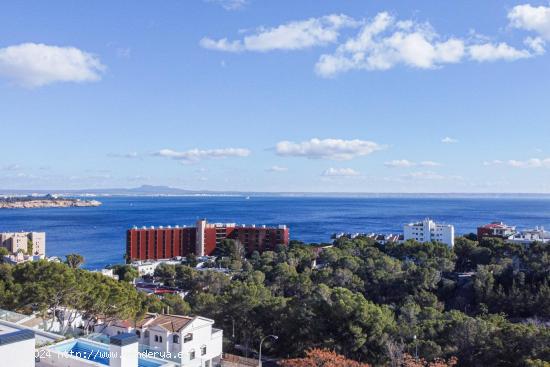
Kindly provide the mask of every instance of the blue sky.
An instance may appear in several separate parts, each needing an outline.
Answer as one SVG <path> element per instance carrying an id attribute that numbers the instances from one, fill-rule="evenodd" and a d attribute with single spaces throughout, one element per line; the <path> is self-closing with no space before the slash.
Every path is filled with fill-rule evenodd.
<path id="1" fill-rule="evenodd" d="M 73 188 L 128 187 L 151 184 L 193 189 L 283 191 L 401 192 L 550 192 L 550 60 L 545 48 L 550 47 L 550 1 L 414 1 L 286 1 L 232 0 L 47 2 L 38 0 L 0 3 L 0 188 L 50 189 Z"/>

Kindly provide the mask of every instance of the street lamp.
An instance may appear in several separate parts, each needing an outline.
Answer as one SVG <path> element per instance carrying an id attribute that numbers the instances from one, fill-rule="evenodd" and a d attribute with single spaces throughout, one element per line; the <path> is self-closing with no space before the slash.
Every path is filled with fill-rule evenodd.
<path id="1" fill-rule="evenodd" d="M 417 337 L 418 336 L 414 335 L 413 338 L 415 342 L 415 359 L 418 360 L 418 346 Z"/>
<path id="2" fill-rule="evenodd" d="M 262 367 L 262 345 L 264 341 L 268 338 L 272 338 L 275 340 L 279 339 L 278 338 L 278 336 L 274 335 L 267 335 L 261 339 L 259 349 L 259 353 L 258 366 L 261 367 Z"/>

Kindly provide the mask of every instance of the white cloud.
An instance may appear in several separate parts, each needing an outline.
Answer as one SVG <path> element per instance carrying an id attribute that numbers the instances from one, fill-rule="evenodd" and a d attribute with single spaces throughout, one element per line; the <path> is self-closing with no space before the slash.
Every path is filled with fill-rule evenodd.
<path id="1" fill-rule="evenodd" d="M 285 167 L 274 165 L 267 169 L 267 171 L 272 172 L 285 172 L 289 170 L 287 169 L 289 168 Z"/>
<path id="2" fill-rule="evenodd" d="M 222 51 L 231 52 L 236 52 L 244 50 L 240 41 L 230 41 L 226 39 L 228 38 L 223 38 L 218 40 L 214 40 L 207 37 L 200 39 L 200 46 L 207 49 Z"/>
<path id="3" fill-rule="evenodd" d="M 512 27 L 525 30 L 537 32 L 541 36 L 547 40 L 550 40 L 550 6 L 540 6 L 536 7 L 529 4 L 524 4 L 513 7 L 511 11 L 508 14 L 508 18 Z"/>
<path id="4" fill-rule="evenodd" d="M 525 160 L 509 160 L 505 161 L 501 160 L 495 160 L 483 162 L 485 166 L 499 166 L 505 165 L 516 168 L 550 168 L 550 157 L 548 158 L 533 158 Z"/>
<path id="5" fill-rule="evenodd" d="M 336 14 L 334 14 L 317 18 L 312 18 L 300 21 L 294 21 L 271 28 L 260 27 L 252 34 L 246 36 L 241 40 L 235 40 L 231 41 L 226 38 L 222 38 L 217 40 L 207 37 L 201 38 L 200 45 L 205 48 L 214 50 L 231 52 L 246 51 L 250 51 L 263 52 L 275 50 L 295 50 L 309 48 L 316 46 L 320 46 L 336 42 L 338 38 L 340 29 L 346 27 L 354 27 L 358 23 L 348 16 Z"/>
<path id="6" fill-rule="evenodd" d="M 99 80 L 105 67 L 96 56 L 73 47 L 62 47 L 31 43 L 26 43 L 18 45 L 10 46 L 0 49 L 0 76 L 8 79 L 19 85 L 31 88 L 38 87 L 57 82 L 86 82 Z"/>
<path id="7" fill-rule="evenodd" d="M 441 142 L 445 144 L 451 144 L 458 143 L 458 140 L 454 138 L 448 137 L 446 137 L 442 139 Z"/>
<path id="8" fill-rule="evenodd" d="M 441 166 L 441 164 L 437 162 L 431 161 L 422 161 L 421 163 L 420 161 L 420 166 L 427 167 L 432 167 Z"/>
<path id="9" fill-rule="evenodd" d="M 485 161 L 484 160 L 483 165 L 486 166 L 501 165 L 505 163 L 504 161 L 500 160 L 494 160 L 490 161 Z"/>
<path id="10" fill-rule="evenodd" d="M 248 1 L 249 0 L 205 0 L 206 2 L 218 4 L 219 5 L 226 10 L 237 10 L 241 9 L 247 5 Z"/>
<path id="11" fill-rule="evenodd" d="M 416 165 L 415 163 L 408 160 L 402 159 L 404 160 L 394 160 L 386 162 L 383 164 L 387 167 L 398 168 L 405 168 L 412 167 Z"/>
<path id="12" fill-rule="evenodd" d="M 328 139 L 319 139 L 315 138 L 308 141 L 300 142 L 282 141 L 276 144 L 276 153 L 281 156 L 306 157 L 312 159 L 348 160 L 360 156 L 366 156 L 376 151 L 384 149 L 386 147 L 374 142 L 355 139 L 356 140 Z"/>
<path id="13" fill-rule="evenodd" d="M 128 153 L 109 153 L 108 156 L 112 158 L 125 158 L 132 159 L 139 158 L 139 154 L 136 152 L 130 152 Z"/>
<path id="14" fill-rule="evenodd" d="M 422 69 L 433 69 L 448 64 L 471 60 L 480 62 L 502 60 L 514 60 L 530 57 L 544 53 L 543 41 L 530 38 L 525 39 L 529 49 L 517 49 L 503 42 L 494 44 L 480 38 L 473 40 L 467 38 L 449 37 L 444 37 L 438 34 L 429 23 L 421 23 L 411 20 L 398 20 L 387 12 L 381 12 L 372 19 L 363 22 L 363 26 L 357 35 L 348 39 L 345 43 L 339 45 L 334 53 L 321 55 L 315 67 L 317 74 L 324 77 L 332 77 L 339 73 L 351 70 L 387 70 L 399 65 Z"/>
<path id="15" fill-rule="evenodd" d="M 437 162 L 431 161 L 422 161 L 418 163 L 409 160 L 403 159 L 401 160 L 394 160 L 386 162 L 383 164 L 387 167 L 394 168 L 406 168 L 418 166 L 425 167 L 434 167 L 441 166 L 441 164 Z"/>
<path id="16" fill-rule="evenodd" d="M 444 39 L 437 34 L 428 23 L 419 23 L 409 20 L 399 21 L 393 16 L 386 12 L 381 12 L 371 20 L 365 22 L 358 34 L 339 46 L 334 53 L 321 55 L 315 67 L 316 73 L 324 77 L 330 77 L 342 72 L 350 70 L 388 70 L 399 64 L 422 69 L 429 69 L 448 63 L 456 63 L 462 60 L 465 53 L 465 41 L 452 37 Z"/>
<path id="17" fill-rule="evenodd" d="M 169 149 L 163 149 L 158 152 L 154 153 L 154 155 L 173 159 L 181 161 L 185 163 L 191 162 L 195 162 L 206 159 L 218 158 L 239 157 L 246 157 L 250 155 L 250 151 L 248 149 L 240 148 L 225 148 L 221 149 L 209 149 L 207 150 L 193 149 L 181 152 L 176 151 Z"/>
<path id="18" fill-rule="evenodd" d="M 525 38 L 524 43 L 525 44 L 532 50 L 533 54 L 537 55 L 541 55 L 545 53 L 545 41 L 540 37 L 529 37 Z"/>
<path id="19" fill-rule="evenodd" d="M 387 12 L 380 12 L 374 18 L 357 20 L 342 14 L 337 14 L 286 23 L 272 28 L 261 27 L 241 39 L 231 40 L 225 38 L 213 39 L 205 36 L 200 42 L 201 46 L 208 49 L 230 52 L 250 51 L 265 52 L 275 50 L 296 50 L 337 43 L 344 29 L 359 28 L 356 34 L 349 37 L 338 45 L 333 52 L 322 54 L 315 65 L 315 72 L 322 77 L 332 77 L 351 70 L 388 70 L 400 65 L 420 69 L 435 69 L 447 65 L 466 61 L 487 62 L 502 60 L 511 61 L 533 57 L 544 53 L 545 41 L 540 37 L 528 37 L 523 41 L 527 48 L 516 48 L 504 42 L 492 42 L 490 38 L 470 33 L 467 37 L 442 36 L 428 23 L 409 19 L 401 20 Z M 516 27 L 535 30 L 548 39 L 550 33 L 547 29 L 547 12 L 549 8 L 524 6 L 515 8 L 508 14 L 511 24 Z"/>
<path id="20" fill-rule="evenodd" d="M 407 174 L 400 177 L 401 179 L 422 181 L 427 180 L 433 181 L 448 180 L 452 180 L 456 181 L 459 180 L 463 180 L 463 177 L 455 175 L 444 175 L 431 171 L 418 171 L 412 172 Z"/>
<path id="21" fill-rule="evenodd" d="M 0 169 L 3 171 L 16 171 L 22 168 L 21 167 L 21 166 L 17 164 L 10 164 L 8 165 L 2 166 Z"/>
<path id="22" fill-rule="evenodd" d="M 329 168 L 322 173 L 322 176 L 329 177 L 355 177 L 360 175 L 361 174 L 357 171 L 351 168 Z"/>
<path id="23" fill-rule="evenodd" d="M 470 46 L 469 51 L 471 59 L 480 62 L 491 62 L 500 60 L 513 61 L 520 59 L 532 57 L 531 52 L 525 49 L 521 50 L 515 48 L 505 43 L 499 43 L 497 44 L 489 43 L 479 44 Z"/>
<path id="24" fill-rule="evenodd" d="M 440 180 L 445 179 L 445 176 L 429 171 L 423 172 L 425 171 L 421 171 L 417 172 L 413 172 L 409 174 L 401 176 L 404 178 L 412 179 L 429 180 Z"/>

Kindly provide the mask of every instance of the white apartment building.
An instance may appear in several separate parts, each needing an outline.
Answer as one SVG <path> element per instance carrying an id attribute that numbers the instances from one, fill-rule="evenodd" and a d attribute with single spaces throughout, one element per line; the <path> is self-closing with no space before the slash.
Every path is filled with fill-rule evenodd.
<path id="1" fill-rule="evenodd" d="M 110 336 L 127 333 L 136 333 L 141 351 L 153 357 L 157 357 L 168 351 L 175 361 L 185 367 L 213 367 L 218 365 L 222 356 L 222 350 L 223 330 L 213 328 L 214 321 L 200 316 L 193 317 L 174 315 L 149 313 L 140 321 L 135 324 L 131 321 L 126 320 L 113 322 L 108 325 L 97 325 L 94 331 Z"/>
<path id="2" fill-rule="evenodd" d="M 545 231 L 543 227 L 535 227 L 537 228 L 524 230 L 516 233 L 508 238 L 507 241 L 513 243 L 528 245 L 534 242 L 549 243 L 550 241 L 550 232 Z"/>
<path id="3" fill-rule="evenodd" d="M 16 254 L 19 252 L 23 252 L 30 256 L 36 255 L 39 256 L 45 256 L 46 252 L 46 234 L 43 232 L 7 232 L 5 233 L 0 233 L 0 247 L 6 247 L 11 254 Z M 31 253 L 28 253 L 30 243 L 32 243 L 32 249 Z"/>
<path id="4" fill-rule="evenodd" d="M 434 241 L 446 244 L 450 247 L 454 247 L 454 240 L 455 234 L 453 225 L 443 224 L 437 223 L 432 220 L 427 218 L 421 222 L 411 223 L 404 225 L 404 240 L 414 240 L 421 243 Z"/>

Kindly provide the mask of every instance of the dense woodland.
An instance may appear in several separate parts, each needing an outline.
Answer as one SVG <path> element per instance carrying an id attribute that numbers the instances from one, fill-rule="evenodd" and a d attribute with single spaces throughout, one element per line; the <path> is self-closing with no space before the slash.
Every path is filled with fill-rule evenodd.
<path id="1" fill-rule="evenodd" d="M 442 244 L 409 242 L 382 246 L 367 238 L 335 240 L 333 247 L 323 248 L 296 243 L 260 254 L 256 252 L 245 258 L 242 245 L 232 241 L 224 242 L 217 261 L 206 265 L 213 267 L 229 267 L 231 274 L 213 271 L 199 271 L 188 265 L 160 265 L 155 272 L 155 279 L 189 292 L 183 301 L 179 296 L 166 296 L 163 300 L 137 292 L 128 282 L 138 274 L 128 266 L 118 266 L 115 270 L 121 277 L 121 282 L 77 268 L 81 259 L 69 257 L 68 265 L 42 262 L 21 264 L 17 266 L 0 265 L 0 307 L 26 312 L 43 312 L 68 306 L 88 316 L 91 322 L 97 317 L 138 319 L 147 311 L 159 312 L 168 309 L 171 313 L 197 314 L 212 318 L 224 330 L 226 351 L 232 351 L 234 344 L 254 351 L 263 335 L 274 334 L 279 336 L 278 340 L 264 342 L 264 353 L 289 359 L 287 366 L 309 366 L 305 355 L 307 351 L 335 352 L 336 358 L 345 358 L 372 365 L 404 366 L 417 352 L 424 366 L 431 361 L 452 361 L 447 365 L 470 366 L 544 366 L 550 359 L 550 245 L 537 243 L 529 246 L 511 245 L 495 239 L 478 242 L 471 238 L 458 238 L 453 250 Z"/>

